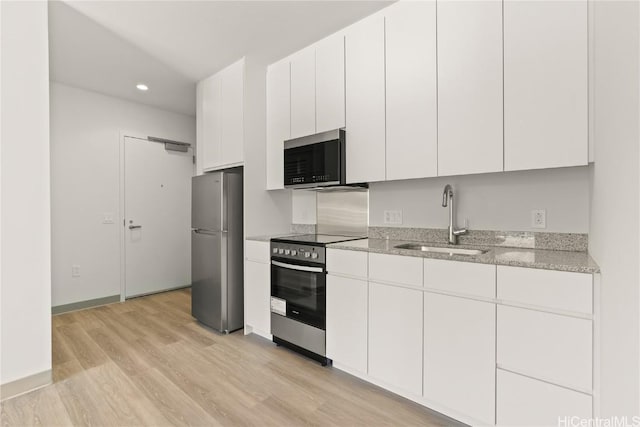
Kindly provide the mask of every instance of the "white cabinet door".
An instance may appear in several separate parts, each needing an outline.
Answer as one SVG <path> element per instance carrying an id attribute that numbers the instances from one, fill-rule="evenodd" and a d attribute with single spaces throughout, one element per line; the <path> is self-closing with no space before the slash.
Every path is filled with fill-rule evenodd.
<path id="1" fill-rule="evenodd" d="M 214 75 L 200 82 L 201 96 L 200 95 L 201 103 L 199 110 L 202 114 L 197 118 L 201 131 L 201 140 L 197 140 L 199 154 L 202 156 L 202 166 L 204 170 L 212 169 L 218 166 L 221 154 L 221 79 L 219 75 Z"/>
<path id="2" fill-rule="evenodd" d="M 593 326 L 590 320 L 514 307 L 499 305 L 497 312 L 497 364 L 502 368 L 563 386 L 587 392 L 592 391 L 593 351 Z"/>
<path id="3" fill-rule="evenodd" d="M 369 376 L 381 381 L 390 386 L 420 396 L 422 392 L 423 304 L 422 291 L 369 282 Z"/>
<path id="4" fill-rule="evenodd" d="M 345 45 L 346 73 L 346 183 L 354 183 L 381 181 L 385 180 L 385 87 L 384 18 L 378 15 L 359 22 L 347 29 Z"/>
<path id="5" fill-rule="evenodd" d="M 399 2 L 385 9 L 386 65 L 386 179 L 391 180 L 437 176 L 437 106 L 436 65 L 436 1 L 421 2 Z"/>
<path id="6" fill-rule="evenodd" d="M 438 85 L 438 174 L 442 176 L 503 171 L 503 72 L 502 49 L 502 0 L 473 1 L 440 0 L 437 7 Z"/>
<path id="7" fill-rule="evenodd" d="M 495 365 L 496 361 L 495 346 L 496 339 L 495 334 L 496 319 L 495 304 L 438 294 L 424 293 L 424 397 L 489 425 L 495 423 Z"/>
<path id="8" fill-rule="evenodd" d="M 243 59 L 226 68 L 221 73 L 221 103 L 222 109 L 220 113 L 221 127 L 221 151 L 219 165 L 228 165 L 243 162 L 243 95 L 244 81 L 244 59 Z"/>
<path id="9" fill-rule="evenodd" d="M 560 425 L 560 421 L 574 417 L 585 420 L 591 419 L 593 415 L 592 396 L 581 393 L 506 371 L 497 369 L 497 425 L 510 426 L 555 426 Z"/>
<path id="10" fill-rule="evenodd" d="M 291 138 L 295 138 L 308 135 L 314 134 L 316 126 L 315 121 L 315 49 L 311 47 L 298 52 L 290 61 L 291 73 Z"/>
<path id="11" fill-rule="evenodd" d="M 587 0 L 563 1 L 524 1 L 506 0 L 504 4 L 504 152 L 505 170 L 514 170 L 583 165 L 588 164 L 588 65 Z"/>
<path id="12" fill-rule="evenodd" d="M 245 284 L 244 288 L 245 306 L 245 310 L 244 314 L 245 320 L 245 325 L 251 328 L 254 333 L 269 338 L 270 336 L 270 264 L 262 263 L 246 260 L 245 263 Z"/>
<path id="13" fill-rule="evenodd" d="M 267 99 L 267 136 L 266 159 L 266 186 L 268 190 L 284 188 L 284 179 L 283 175 L 284 161 L 283 146 L 284 140 L 290 139 L 290 63 L 285 60 L 270 66 L 267 71 L 266 93 Z"/>
<path id="14" fill-rule="evenodd" d="M 366 281 L 328 275 L 326 287 L 326 342 L 327 356 L 335 363 L 357 371 L 361 373 L 367 373 L 367 304 L 368 286 Z"/>
<path id="15" fill-rule="evenodd" d="M 316 47 L 316 72 L 315 76 L 316 102 L 316 132 L 323 132 L 344 127 L 345 123 L 345 69 L 344 46 L 344 35 L 340 33 L 319 42 Z"/>

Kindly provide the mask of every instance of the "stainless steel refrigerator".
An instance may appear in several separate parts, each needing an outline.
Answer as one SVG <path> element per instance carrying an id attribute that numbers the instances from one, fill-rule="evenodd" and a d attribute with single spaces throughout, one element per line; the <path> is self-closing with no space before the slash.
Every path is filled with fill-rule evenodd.
<path id="1" fill-rule="evenodd" d="M 243 183 L 242 168 L 233 168 L 228 170 L 210 173 L 194 177 L 192 183 L 192 315 L 200 322 L 220 332 L 227 333 L 243 327 Z"/>

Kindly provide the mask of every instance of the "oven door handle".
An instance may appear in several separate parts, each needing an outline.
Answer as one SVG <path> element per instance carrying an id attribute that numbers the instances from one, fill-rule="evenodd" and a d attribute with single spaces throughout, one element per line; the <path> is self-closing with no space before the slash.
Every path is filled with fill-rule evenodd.
<path id="1" fill-rule="evenodd" d="M 325 271 L 322 267 L 311 267 L 307 266 L 295 265 L 284 263 L 277 261 L 272 260 L 271 263 L 273 265 L 284 268 L 293 270 L 309 272 L 322 273 Z"/>

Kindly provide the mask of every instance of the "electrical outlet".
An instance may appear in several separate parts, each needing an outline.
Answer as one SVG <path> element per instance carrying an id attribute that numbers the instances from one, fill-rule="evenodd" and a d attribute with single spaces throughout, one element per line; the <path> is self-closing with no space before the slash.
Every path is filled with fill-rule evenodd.
<path id="1" fill-rule="evenodd" d="M 78 265 L 72 265 L 72 277 L 80 277 L 80 266 Z"/>
<path id="2" fill-rule="evenodd" d="M 532 210 L 531 213 L 531 227 L 534 228 L 538 228 L 542 229 L 546 228 L 546 210 L 542 209 L 537 209 L 539 210 Z"/>
<path id="3" fill-rule="evenodd" d="M 402 223 L 402 211 L 398 210 L 385 210 L 384 213 L 384 224 L 401 225 Z"/>

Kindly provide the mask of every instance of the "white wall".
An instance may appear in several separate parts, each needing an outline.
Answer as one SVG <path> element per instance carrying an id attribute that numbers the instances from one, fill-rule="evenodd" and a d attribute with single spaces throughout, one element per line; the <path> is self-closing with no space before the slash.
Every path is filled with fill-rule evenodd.
<path id="1" fill-rule="evenodd" d="M 1 207 L 1 300 L 0 383 L 4 384 L 51 369 L 51 337 L 50 306 L 51 296 L 50 251 L 49 132 L 49 102 L 47 2 L 4 2 L 0 3 L 1 17 Z"/>
<path id="2" fill-rule="evenodd" d="M 145 136 L 149 135 L 195 143 L 195 118 L 52 82 L 51 87 L 51 174 L 52 216 L 52 305 L 55 306 L 120 294 L 119 187 L 119 143 L 121 131 Z M 102 224 L 103 213 L 114 213 L 115 224 Z M 71 278 L 71 267 L 74 263 L 80 266 L 81 277 Z"/>
<path id="3" fill-rule="evenodd" d="M 370 184 L 369 203 L 369 222 L 371 226 L 384 226 L 384 210 L 403 210 L 403 227 L 444 228 L 448 225 L 448 208 L 441 207 L 443 187 L 448 183 L 453 186 L 457 215 L 457 226 L 463 226 L 465 218 L 469 220 L 469 229 L 516 231 L 539 231 L 587 233 L 589 224 L 588 210 L 589 206 L 588 169 L 583 167 L 486 174 L 374 183 Z M 543 230 L 531 228 L 531 209 L 547 209 L 547 228 Z"/>
<path id="4" fill-rule="evenodd" d="M 602 280 L 601 315 L 601 370 L 602 388 L 601 393 L 602 417 L 640 415 L 640 270 L 640 241 L 639 237 L 640 199 L 639 147 L 640 143 L 640 101 L 639 97 L 640 59 L 639 45 L 640 35 L 639 3 L 628 1 L 598 1 L 595 5 L 595 71 L 595 138 L 595 163 L 592 168 L 591 183 L 592 189 L 590 243 L 590 252 L 600 267 Z"/>
<path id="5" fill-rule="evenodd" d="M 244 121 L 244 186 L 245 236 L 252 236 L 285 233 L 290 231 L 291 217 L 291 203 L 290 192 L 284 190 L 266 191 L 266 64 L 262 64 L 251 57 L 245 57 Z"/>

